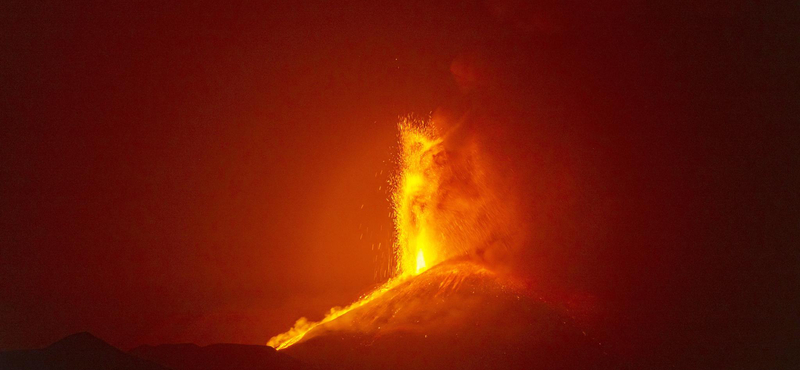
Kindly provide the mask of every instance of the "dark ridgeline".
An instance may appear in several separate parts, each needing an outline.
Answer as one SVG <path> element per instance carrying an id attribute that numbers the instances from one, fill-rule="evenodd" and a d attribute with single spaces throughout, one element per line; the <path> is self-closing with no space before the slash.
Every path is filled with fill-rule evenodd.
<path id="1" fill-rule="evenodd" d="M 274 348 L 263 345 L 219 344 L 214 344 L 202 347 L 194 344 L 164 344 L 155 346 L 144 345 L 133 349 L 129 353 L 136 356 L 162 364 L 174 370 L 265 370 L 269 369 L 292 370 L 307 369 L 308 367 L 291 357 L 282 353 L 277 352 Z"/>
<path id="2" fill-rule="evenodd" d="M 167 370 L 167 368 L 156 363 L 127 354 L 87 332 L 83 332 L 68 336 L 45 348 L 29 350 L 10 351 L 0 353 L 0 369 L 7 370 L 141 370 Z"/>
<path id="3" fill-rule="evenodd" d="M 302 363 L 267 346 L 230 344 L 216 344 L 203 347 L 192 344 L 184 344 L 149 346 L 140 346 L 127 353 L 86 332 L 69 335 L 45 348 L 40 349 L 0 352 L 0 369 L 5 370 L 258 370 L 262 369 L 287 370 L 295 370 L 307 368 Z"/>

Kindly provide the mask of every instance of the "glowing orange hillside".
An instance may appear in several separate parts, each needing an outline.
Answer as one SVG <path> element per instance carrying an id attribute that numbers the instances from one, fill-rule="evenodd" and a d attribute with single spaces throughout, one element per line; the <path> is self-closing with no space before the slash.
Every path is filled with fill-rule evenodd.
<path id="1" fill-rule="evenodd" d="M 598 342 L 582 331 L 572 319 L 556 308 L 527 294 L 519 284 L 470 260 L 456 259 L 440 263 L 409 279 L 331 321 L 319 325 L 307 333 L 303 339 L 285 350 L 288 355 L 321 368 L 406 370 L 411 369 L 577 369 L 617 369 L 622 368 L 605 354 Z"/>

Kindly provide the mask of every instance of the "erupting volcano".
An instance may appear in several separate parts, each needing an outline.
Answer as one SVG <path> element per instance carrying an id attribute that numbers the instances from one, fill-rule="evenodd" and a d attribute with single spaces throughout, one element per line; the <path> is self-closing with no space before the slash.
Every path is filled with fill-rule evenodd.
<path id="1" fill-rule="evenodd" d="M 382 286 L 345 308 L 334 308 L 321 322 L 310 322 L 301 318 L 292 329 L 271 339 L 268 344 L 278 349 L 284 349 L 305 338 L 312 329 L 330 322 L 354 310 L 380 298 L 401 285 L 413 284 L 409 281 L 426 270 L 453 258 L 468 256 L 470 252 L 480 250 L 479 243 L 485 243 L 490 233 L 497 230 L 498 212 L 492 212 L 485 171 L 481 168 L 477 148 L 469 144 L 459 143 L 464 147 L 457 151 L 445 149 L 445 138 L 449 135 L 456 135 L 457 127 L 446 133 L 429 121 L 425 122 L 407 119 L 398 124 L 400 149 L 399 172 L 392 182 L 396 242 L 394 246 L 394 275 Z"/>
<path id="2" fill-rule="evenodd" d="M 601 353 L 569 319 L 539 300 L 533 298 L 509 275 L 496 272 L 496 268 L 512 250 L 517 232 L 511 226 L 515 217 L 512 196 L 502 192 L 502 181 L 492 171 L 490 159 L 485 155 L 479 138 L 461 123 L 443 128 L 430 121 L 423 122 L 407 119 L 398 124 L 400 150 L 397 175 L 392 181 L 395 230 L 394 257 L 394 275 L 380 287 L 345 308 L 334 308 L 320 322 L 310 322 L 302 317 L 289 332 L 274 336 L 268 344 L 304 359 L 325 364 L 385 366 L 387 361 L 398 366 L 476 366 L 460 354 L 480 352 L 484 359 L 507 361 L 509 366 L 547 358 L 585 363 L 587 358 L 602 357 Z M 425 352 L 425 362 L 410 363 L 400 357 L 408 351 L 408 358 L 417 358 Z M 389 361 L 385 356 L 387 350 L 399 358 Z M 591 360 L 592 365 L 606 362 Z"/>

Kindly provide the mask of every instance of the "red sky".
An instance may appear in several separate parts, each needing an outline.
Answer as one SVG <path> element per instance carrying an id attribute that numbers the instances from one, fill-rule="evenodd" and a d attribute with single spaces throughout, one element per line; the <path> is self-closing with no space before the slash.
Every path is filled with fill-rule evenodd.
<path id="1" fill-rule="evenodd" d="M 798 159 L 784 93 L 791 91 L 790 63 L 797 51 L 786 48 L 784 11 L 735 5 L 677 10 L 672 5 L 633 5 L 622 2 L 577 6 L 501 1 L 431 5 L 416 0 L 403 5 L 247 4 L 204 2 L 181 5 L 136 2 L 128 5 L 11 2 L 3 6 L 2 105 L 0 152 L 0 348 L 40 347 L 71 333 L 86 330 L 121 347 L 168 342 L 222 342 L 263 343 L 301 316 L 320 317 L 330 306 L 346 304 L 379 282 L 374 244 L 391 245 L 386 181 L 393 168 L 397 117 L 413 113 L 425 116 L 439 107 L 477 106 L 496 121 L 528 195 L 535 246 L 522 260 L 532 280 L 602 302 L 592 315 L 621 351 L 645 349 L 662 356 L 697 355 L 686 348 L 709 340 L 720 348 L 770 336 L 772 323 L 784 318 L 788 287 L 774 283 L 790 281 L 797 254 L 784 249 L 793 239 L 791 202 L 798 200 L 791 167 Z M 456 58 L 478 71 L 479 92 L 464 92 L 450 73 Z M 733 327 L 727 323 L 753 316 L 757 305 L 771 314 Z"/>

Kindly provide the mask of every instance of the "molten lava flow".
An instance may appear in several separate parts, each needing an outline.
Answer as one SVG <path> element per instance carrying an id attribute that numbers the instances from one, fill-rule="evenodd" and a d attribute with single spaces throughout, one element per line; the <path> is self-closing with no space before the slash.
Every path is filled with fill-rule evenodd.
<path id="1" fill-rule="evenodd" d="M 488 185 L 488 178 L 475 143 L 463 137 L 459 138 L 461 146 L 459 151 L 446 151 L 443 139 L 431 122 L 417 122 L 405 120 L 399 124 L 400 140 L 399 172 L 393 182 L 393 202 L 396 239 L 394 247 L 395 270 L 392 278 L 379 288 L 344 308 L 333 308 L 320 322 L 309 322 L 303 317 L 287 332 L 273 337 L 267 344 L 278 349 L 283 349 L 303 339 L 310 330 L 334 320 L 378 298 L 402 283 L 447 260 L 467 255 L 483 261 L 495 245 L 502 245 L 504 229 L 498 226 L 506 223 L 506 213 L 499 208 Z"/>
<path id="2" fill-rule="evenodd" d="M 305 318 L 300 318 L 291 329 L 270 339 L 267 344 L 279 350 L 288 347 L 302 339 L 306 333 L 315 328 L 336 319 L 349 312 L 357 308 L 362 306 L 385 293 L 397 285 L 402 280 L 394 279 L 388 282 L 374 291 L 362 297 L 352 304 L 346 307 L 334 307 L 320 322 L 310 322 Z"/>

